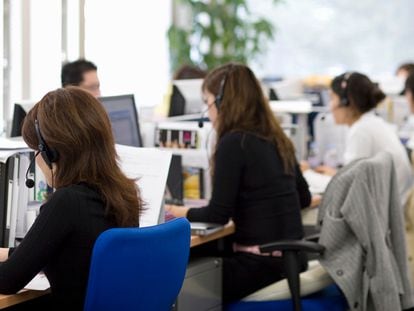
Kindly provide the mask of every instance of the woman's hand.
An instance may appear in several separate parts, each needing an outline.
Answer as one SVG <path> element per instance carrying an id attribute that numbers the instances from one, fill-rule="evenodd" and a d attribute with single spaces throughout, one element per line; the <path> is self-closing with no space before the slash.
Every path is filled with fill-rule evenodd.
<path id="1" fill-rule="evenodd" d="M 305 161 L 300 161 L 300 165 L 299 163 L 300 169 L 302 173 L 307 170 L 311 168 L 310 167 L 309 162 Z"/>
<path id="2" fill-rule="evenodd" d="M 318 207 L 320 204 L 322 200 L 322 196 L 318 194 L 314 194 L 313 196 L 312 194 L 311 202 L 309 207 L 312 208 Z"/>
<path id="3" fill-rule="evenodd" d="M 330 176 L 334 176 L 337 172 L 337 169 L 333 168 L 329 166 L 322 165 L 315 168 L 314 170 L 319 173 Z"/>
<path id="4" fill-rule="evenodd" d="M 189 209 L 188 207 L 179 206 L 175 205 L 170 205 L 166 204 L 165 207 L 166 212 L 168 212 L 169 213 L 175 217 L 186 217 Z"/>
<path id="5" fill-rule="evenodd" d="M 7 260 L 8 258 L 9 248 L 0 248 L 0 262 L 3 262 Z"/>

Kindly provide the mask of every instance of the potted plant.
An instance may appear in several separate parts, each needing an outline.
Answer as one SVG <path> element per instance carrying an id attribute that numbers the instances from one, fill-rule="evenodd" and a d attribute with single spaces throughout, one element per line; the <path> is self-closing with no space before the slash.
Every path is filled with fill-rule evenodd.
<path id="1" fill-rule="evenodd" d="M 176 9 L 174 13 L 173 22 L 168 31 L 171 65 L 173 71 L 183 64 L 192 64 L 204 69 L 209 69 L 229 61 L 234 61 L 246 63 L 261 54 L 266 48 L 268 41 L 273 39 L 275 28 L 270 21 L 253 13 L 249 8 L 247 0 L 173 0 Z M 280 0 L 273 0 L 274 3 Z"/>

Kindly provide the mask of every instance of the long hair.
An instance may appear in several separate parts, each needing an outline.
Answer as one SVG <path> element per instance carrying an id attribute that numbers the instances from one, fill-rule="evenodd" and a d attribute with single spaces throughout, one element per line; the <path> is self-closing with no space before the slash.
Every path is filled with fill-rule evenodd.
<path id="1" fill-rule="evenodd" d="M 70 86 L 47 93 L 28 113 L 23 123 L 22 132 L 23 139 L 33 149 L 37 150 L 39 143 L 35 128 L 35 120 L 37 120 L 42 137 L 49 149 L 54 149 L 58 154 L 55 168 L 53 182 L 56 189 L 79 183 L 84 182 L 98 191 L 106 207 L 106 214 L 115 220 L 117 225 L 126 227 L 139 225 L 139 215 L 143 205 L 139 190 L 134 180 L 127 178 L 121 171 L 117 163 L 118 157 L 115 148 L 115 144 L 108 115 L 99 101 L 86 91 L 79 88 Z"/>
<path id="2" fill-rule="evenodd" d="M 207 91 L 221 98 L 220 103 L 217 120 L 217 143 L 226 133 L 240 131 L 249 132 L 258 136 L 274 144 L 281 158 L 286 173 L 292 174 L 296 162 L 294 146 L 290 140 L 285 134 L 270 108 L 269 104 L 264 95 L 260 84 L 252 71 L 245 65 L 234 63 L 229 63 L 216 68 L 207 75 L 202 86 L 202 91 Z"/>

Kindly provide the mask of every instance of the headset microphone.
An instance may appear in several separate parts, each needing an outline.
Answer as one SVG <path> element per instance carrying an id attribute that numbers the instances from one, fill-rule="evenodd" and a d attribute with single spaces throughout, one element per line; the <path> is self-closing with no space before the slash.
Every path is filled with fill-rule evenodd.
<path id="1" fill-rule="evenodd" d="M 208 111 L 209 107 L 208 108 L 202 111 L 198 122 L 198 126 L 199 128 L 203 128 L 204 124 L 205 113 Z"/>
<path id="2" fill-rule="evenodd" d="M 28 177 L 29 172 L 35 161 L 35 159 L 39 154 L 40 152 L 38 151 L 32 159 L 26 172 L 26 176 L 25 179 L 26 179 L 25 183 L 26 187 L 31 188 L 33 188 L 35 184 L 34 180 L 29 178 Z"/>
<path id="3" fill-rule="evenodd" d="M 204 124 L 203 119 L 200 119 L 198 122 L 198 126 L 199 128 L 203 128 Z"/>

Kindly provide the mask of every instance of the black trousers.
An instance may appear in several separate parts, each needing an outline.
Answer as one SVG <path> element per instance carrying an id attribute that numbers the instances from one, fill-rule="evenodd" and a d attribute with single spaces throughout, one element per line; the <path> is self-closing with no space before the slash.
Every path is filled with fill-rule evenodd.
<path id="1" fill-rule="evenodd" d="M 223 302 L 224 304 L 238 300 L 266 286 L 285 278 L 283 261 L 281 257 L 260 256 L 252 254 L 239 252 L 241 253 L 235 253 L 230 256 L 223 258 Z M 301 271 L 306 270 L 307 262 L 306 256 L 302 255 L 301 261 Z"/>

